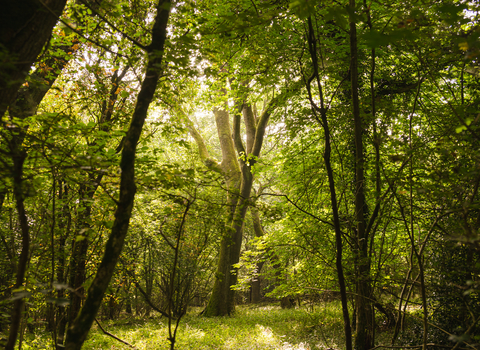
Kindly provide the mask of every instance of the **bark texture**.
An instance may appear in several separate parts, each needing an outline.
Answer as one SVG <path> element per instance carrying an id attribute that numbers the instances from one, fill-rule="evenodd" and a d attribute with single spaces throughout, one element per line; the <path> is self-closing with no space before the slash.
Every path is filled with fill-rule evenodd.
<path id="1" fill-rule="evenodd" d="M 4 115 L 7 109 L 15 100 L 17 92 L 24 81 L 32 65 L 36 60 L 51 35 L 54 26 L 62 13 L 67 0 L 17 0 L 15 1 L 9 1 L 2 5 L 2 9 L 0 19 L 0 116 Z"/>
<path id="2" fill-rule="evenodd" d="M 235 279 L 231 271 L 232 265 L 236 263 L 235 254 L 235 250 L 236 242 L 241 241 L 241 235 L 232 225 L 235 215 L 242 180 L 240 168 L 235 151 L 234 143 L 231 134 L 229 115 L 226 108 L 214 110 L 217 129 L 222 151 L 222 161 L 220 165 L 228 190 L 227 198 L 228 208 L 227 220 L 224 234 L 222 238 L 214 285 L 211 297 L 205 311 L 205 316 L 219 316 L 230 315 L 234 310 L 234 293 L 229 287 L 234 284 Z"/>

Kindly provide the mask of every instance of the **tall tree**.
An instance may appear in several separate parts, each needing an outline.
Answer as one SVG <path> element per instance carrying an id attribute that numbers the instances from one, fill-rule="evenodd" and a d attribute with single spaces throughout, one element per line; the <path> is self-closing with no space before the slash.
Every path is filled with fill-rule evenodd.
<path id="1" fill-rule="evenodd" d="M 219 163 L 210 156 L 204 141 L 192 122 L 182 110 L 177 110 L 185 121 L 190 133 L 197 143 L 200 157 L 206 166 L 222 175 L 227 186 L 228 207 L 224 233 L 222 238 L 215 281 L 210 299 L 204 314 L 208 316 L 221 316 L 233 314 L 235 307 L 235 292 L 232 288 L 237 282 L 237 273 L 234 267 L 239 261 L 243 235 L 244 222 L 249 203 L 253 182 L 252 168 L 259 158 L 269 119 L 276 109 L 295 88 L 291 87 L 286 87 L 283 92 L 272 98 L 264 107 L 261 115 L 255 115 L 251 106 L 248 102 L 244 91 L 235 103 L 232 128 L 230 124 L 230 118 L 226 101 L 221 108 L 215 107 L 214 112 L 219 141 L 222 153 L 222 161 Z M 241 127 L 242 116 L 244 120 L 246 145 L 242 142 Z M 242 92 L 245 88 L 245 84 L 242 84 Z"/>
<path id="2" fill-rule="evenodd" d="M 372 300 L 369 252 L 369 239 L 367 230 L 368 218 L 366 211 L 366 202 L 365 189 L 366 185 L 365 176 L 364 135 L 365 123 L 361 115 L 359 96 L 359 82 L 357 32 L 355 5 L 355 0 L 349 0 L 349 28 L 350 50 L 350 75 L 353 124 L 355 151 L 355 172 L 354 176 L 355 186 L 355 201 L 356 239 L 355 257 L 356 269 L 356 296 L 355 300 L 356 314 L 356 327 L 355 348 L 361 350 L 366 350 L 374 347 L 374 333 L 375 325 L 374 312 L 371 301 Z"/>
<path id="3" fill-rule="evenodd" d="M 322 126 L 324 133 L 324 152 L 323 157 L 327 174 L 329 187 L 331 207 L 332 207 L 333 225 L 335 233 L 336 251 L 336 256 L 335 261 L 342 304 L 345 340 L 347 350 L 352 350 L 352 336 L 348 306 L 347 291 L 343 263 L 343 234 L 340 219 L 337 194 L 336 183 L 334 176 L 331 156 L 332 150 L 331 148 L 332 138 L 328 119 L 324 93 L 319 72 L 319 66 L 317 48 L 317 41 L 314 31 L 311 16 L 308 19 L 308 44 L 313 68 L 313 72 L 306 82 L 308 97 L 312 110 L 312 112 L 318 122 Z M 320 107 L 315 103 L 313 98 L 311 85 L 312 81 L 315 81 L 320 99 Z"/>
<path id="4" fill-rule="evenodd" d="M 145 76 L 143 80 L 129 128 L 124 143 L 120 166 L 121 176 L 118 202 L 113 225 L 110 236 L 105 247 L 105 254 L 90 287 L 84 304 L 78 316 L 68 330 L 65 348 L 70 349 L 81 349 L 81 348 L 92 325 L 112 276 L 116 265 L 123 248 L 125 238 L 127 234 L 136 190 L 135 181 L 135 157 L 137 146 L 147 114 L 148 108 L 153 98 L 161 71 L 164 47 L 167 34 L 167 24 L 172 4 L 170 0 L 160 0 L 156 7 L 157 12 L 152 30 L 151 42 L 147 50 L 148 58 Z"/>

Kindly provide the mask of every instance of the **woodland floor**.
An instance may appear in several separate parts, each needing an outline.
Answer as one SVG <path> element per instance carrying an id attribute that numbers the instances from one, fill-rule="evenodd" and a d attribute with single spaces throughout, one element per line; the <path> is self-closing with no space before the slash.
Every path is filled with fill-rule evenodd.
<path id="1" fill-rule="evenodd" d="M 208 318 L 199 316 L 200 309 L 192 309 L 181 321 L 177 336 L 176 349 L 280 349 L 288 350 L 325 349 L 344 349 L 343 326 L 340 304 L 336 302 L 317 304 L 313 309 L 309 307 L 303 307 L 295 309 L 283 310 L 278 306 L 272 304 L 239 306 L 234 317 L 218 317 Z M 149 349 L 169 349 L 168 334 L 168 320 L 164 317 L 151 317 L 147 319 L 137 318 L 127 318 L 115 321 L 101 321 L 104 329 L 131 344 L 138 350 Z M 95 325 L 90 333 L 89 337 L 83 348 L 88 350 L 133 349 L 106 335 Z M 46 335 L 37 334 L 37 336 L 27 335 L 22 350 L 39 349 L 52 349 L 51 342 L 47 340 Z M 377 333 L 378 340 L 386 339 L 387 333 Z"/>

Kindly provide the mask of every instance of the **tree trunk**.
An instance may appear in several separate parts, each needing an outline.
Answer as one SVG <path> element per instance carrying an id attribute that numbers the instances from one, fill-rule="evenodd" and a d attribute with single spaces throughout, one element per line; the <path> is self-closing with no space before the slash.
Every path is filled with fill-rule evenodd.
<path id="1" fill-rule="evenodd" d="M 61 284 L 65 283 L 66 248 L 66 240 L 70 233 L 71 225 L 70 209 L 67 203 L 68 193 L 68 186 L 63 180 L 59 180 L 59 200 L 64 202 L 63 204 L 58 226 L 60 233 L 60 237 L 58 240 L 58 252 L 57 283 Z M 59 306 L 58 308 L 56 320 L 57 326 L 57 344 L 63 345 L 64 338 L 67 322 L 67 318 L 64 306 Z M 56 295 L 60 299 L 65 299 L 65 289 L 60 287 Z"/>
<path id="2" fill-rule="evenodd" d="M 331 137 L 321 82 L 318 70 L 318 63 L 316 43 L 312 22 L 310 16 L 308 19 L 308 37 L 309 49 L 312 60 L 313 69 L 314 71 L 312 76 L 308 81 L 306 85 L 311 108 L 318 122 L 322 127 L 324 131 L 324 154 L 323 156 L 328 179 L 333 218 L 333 224 L 335 233 L 336 249 L 336 256 L 335 260 L 338 282 L 340 290 L 344 328 L 346 350 L 352 350 L 352 337 L 345 278 L 343 268 L 343 240 L 339 215 L 338 203 L 336 193 L 334 174 L 331 162 Z M 315 78 L 320 97 L 320 107 L 314 102 L 310 84 Z"/>
<path id="3" fill-rule="evenodd" d="M 261 279 L 260 276 L 261 269 L 262 269 L 265 262 L 261 261 L 256 264 L 255 273 L 255 275 L 251 283 L 251 293 L 250 302 L 253 303 L 257 303 L 261 301 L 262 297 Z"/>
<path id="4" fill-rule="evenodd" d="M 263 267 L 265 261 L 261 261 L 256 264 L 255 275 L 251 283 L 251 295 L 250 302 L 255 303 L 260 302 L 262 297 L 262 293 L 260 274 Z M 262 227 L 258 210 L 255 206 L 251 206 L 250 209 L 254 231 L 256 237 L 263 237 L 264 233 L 263 227 Z M 253 189 L 255 197 L 258 198 L 258 192 L 255 192 L 255 189 Z"/>
<path id="5" fill-rule="evenodd" d="M 39 1 L 31 0 L 18 0 L 5 2 L 2 6 L 2 14 L 0 22 L 0 55 L 9 61 L 3 62 L 0 71 L 0 118 L 4 115 L 9 105 L 15 101 L 16 95 L 18 90 L 23 83 L 31 67 L 38 57 L 45 44 L 49 39 L 53 29 L 66 4 L 67 0 L 45 0 L 42 5 Z"/>
<path id="6" fill-rule="evenodd" d="M 230 315 L 234 310 L 234 294 L 230 288 L 234 283 L 235 278 L 231 272 L 232 265 L 238 262 L 239 256 L 237 258 L 235 246 L 242 238 L 242 229 L 232 225 L 232 222 L 236 216 L 237 203 L 239 196 L 241 180 L 241 175 L 237 158 L 235 152 L 234 144 L 230 132 L 230 125 L 228 113 L 226 109 L 216 109 L 214 110 L 217 129 L 222 151 L 222 161 L 220 165 L 228 189 L 227 200 L 229 206 L 225 231 L 221 243 L 214 285 L 211 296 L 204 313 L 207 316 L 219 316 Z"/>
<path id="7" fill-rule="evenodd" d="M 222 238 L 214 286 L 208 303 L 204 312 L 205 316 L 222 316 L 231 314 L 234 310 L 234 301 L 235 293 L 231 288 L 237 281 L 236 271 L 231 267 L 239 261 L 243 232 L 243 224 L 248 206 L 253 182 L 253 176 L 250 171 L 260 153 L 266 128 L 270 115 L 288 90 L 272 99 L 259 118 L 255 118 L 251 107 L 241 101 L 237 101 L 232 138 L 227 105 L 222 109 L 215 108 L 214 111 L 222 153 L 222 161 L 220 165 L 210 157 L 203 139 L 185 113 L 180 109 L 175 110 L 184 118 L 190 133 L 198 145 L 200 158 L 209 169 L 219 173 L 224 177 L 227 187 L 227 202 L 229 206 L 225 231 Z M 240 125 L 241 113 L 243 113 L 247 136 L 247 150 L 243 145 L 240 133 Z"/>
<path id="8" fill-rule="evenodd" d="M 353 110 L 354 138 L 355 144 L 355 195 L 356 231 L 356 254 L 355 258 L 356 266 L 356 297 L 355 304 L 357 312 L 355 346 L 356 350 L 367 350 L 373 347 L 374 339 L 374 312 L 371 300 L 370 261 L 368 253 L 368 244 L 369 240 L 366 229 L 365 192 L 364 168 L 363 121 L 360 114 L 358 90 L 358 53 L 357 46 L 356 25 L 354 17 L 355 7 L 355 0 L 350 0 L 349 5 L 351 11 L 349 20 L 350 30 L 350 62 L 352 102 Z"/>
<path id="9" fill-rule="evenodd" d="M 227 227 L 226 234 L 222 240 L 220 254 L 214 287 L 209 302 L 205 311 L 205 316 L 220 316 L 229 315 L 234 312 L 235 306 L 235 292 L 231 287 L 237 283 L 237 270 L 232 266 L 239 262 L 241 246 L 243 234 L 243 225 L 249 203 L 250 195 L 253 183 L 253 176 L 251 169 L 260 153 L 268 120 L 278 99 L 272 99 L 262 115 L 256 121 L 253 114 L 251 106 L 241 103 L 234 116 L 233 141 L 229 134 L 230 139 L 229 143 L 234 144 L 238 154 L 241 172 L 241 182 L 238 199 L 233 211 L 232 220 Z M 247 150 L 243 145 L 240 133 L 240 111 L 243 112 L 243 117 L 245 122 L 247 137 Z M 229 152 L 231 160 L 236 159 L 236 154 Z M 219 130 L 219 136 L 222 137 L 223 132 Z"/>
<path id="10" fill-rule="evenodd" d="M 109 284 L 118 260 L 123 248 L 125 238 L 127 234 L 136 190 L 134 173 L 135 167 L 135 155 L 138 141 L 140 137 L 147 114 L 148 108 L 153 98 L 160 75 L 160 69 L 162 62 L 164 45 L 166 38 L 166 30 L 171 4 L 170 0 L 160 0 L 157 6 L 157 13 L 152 32 L 152 41 L 148 48 L 148 62 L 145 77 L 142 83 L 130 126 L 126 135 L 120 164 L 121 174 L 119 196 L 113 227 L 105 248 L 105 252 L 95 277 L 89 289 L 85 303 L 77 317 L 67 331 L 66 349 L 72 350 L 81 348 L 91 327 L 102 302 L 105 292 Z"/>
<path id="11" fill-rule="evenodd" d="M 20 290 L 14 296 L 14 302 L 12 312 L 9 337 L 5 349 L 10 350 L 14 349 L 21 323 L 24 306 L 24 299 L 26 291 L 21 291 L 24 287 L 24 280 L 29 259 L 30 239 L 29 226 L 24 205 L 23 172 L 23 165 L 26 155 L 21 149 L 21 145 L 15 143 L 15 138 L 14 136 L 11 151 L 13 163 L 14 191 L 17 213 L 20 224 L 22 240 L 22 247 L 17 267 L 16 281 L 14 287 L 15 290 Z"/>

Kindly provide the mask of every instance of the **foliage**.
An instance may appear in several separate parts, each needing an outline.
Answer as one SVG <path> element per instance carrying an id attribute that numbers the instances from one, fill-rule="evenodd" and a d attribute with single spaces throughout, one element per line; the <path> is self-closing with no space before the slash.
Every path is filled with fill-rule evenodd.
<path id="1" fill-rule="evenodd" d="M 127 314 L 145 326 L 137 335 L 115 329 L 144 349 L 165 344 L 164 324 L 140 320 L 158 309 L 179 320 L 188 305 L 205 306 L 216 280 L 231 273 L 242 301 L 250 300 L 258 281 L 262 298 L 290 299 L 336 293 L 345 282 L 349 313 L 376 308 L 377 330 L 387 308 L 394 315 L 393 337 L 402 344 L 419 345 L 422 340 L 449 346 L 479 343 L 479 183 L 479 57 L 480 53 L 479 6 L 476 2 L 456 1 L 351 2 L 347 5 L 306 1 L 199 0 L 173 3 L 158 86 L 135 156 L 136 197 L 125 246 L 99 313 L 113 322 Z M 19 335 L 33 327 L 37 335 L 23 344 L 23 348 L 49 346 L 48 336 L 37 336 L 44 327 L 61 343 L 68 323 L 75 317 L 103 257 L 120 195 L 121 154 L 146 68 L 147 57 L 157 1 L 141 0 L 124 1 L 71 1 L 19 91 L 17 100 L 0 119 L 0 331 L 6 338 L 15 312 L 14 300 L 27 300 Z M 180 329 L 178 348 L 191 348 L 205 340 L 205 348 L 241 347 L 241 336 L 262 348 L 315 346 L 309 335 L 326 347 L 343 347 L 340 312 L 303 314 L 299 310 L 253 309 L 241 308 L 236 318 L 206 319 L 188 315 Z M 218 258 L 236 244 L 228 237 L 234 227 L 240 234 L 242 257 L 238 265 L 230 252 L 222 271 Z M 261 129 L 262 152 L 255 155 L 244 151 L 253 143 L 250 131 Z M 95 333 L 88 346 L 110 347 L 112 342 Z M 294 330 L 284 329 L 281 318 L 297 319 Z M 236 149 L 226 156 L 225 139 L 234 142 Z M 344 277 L 338 275 L 340 242 Z M 219 126 L 219 111 L 226 113 L 224 129 Z M 268 126 L 258 123 L 266 111 Z M 243 116 L 251 110 L 253 123 Z M 19 256 L 27 256 L 24 270 Z M 413 313 L 415 302 L 423 306 Z"/>

